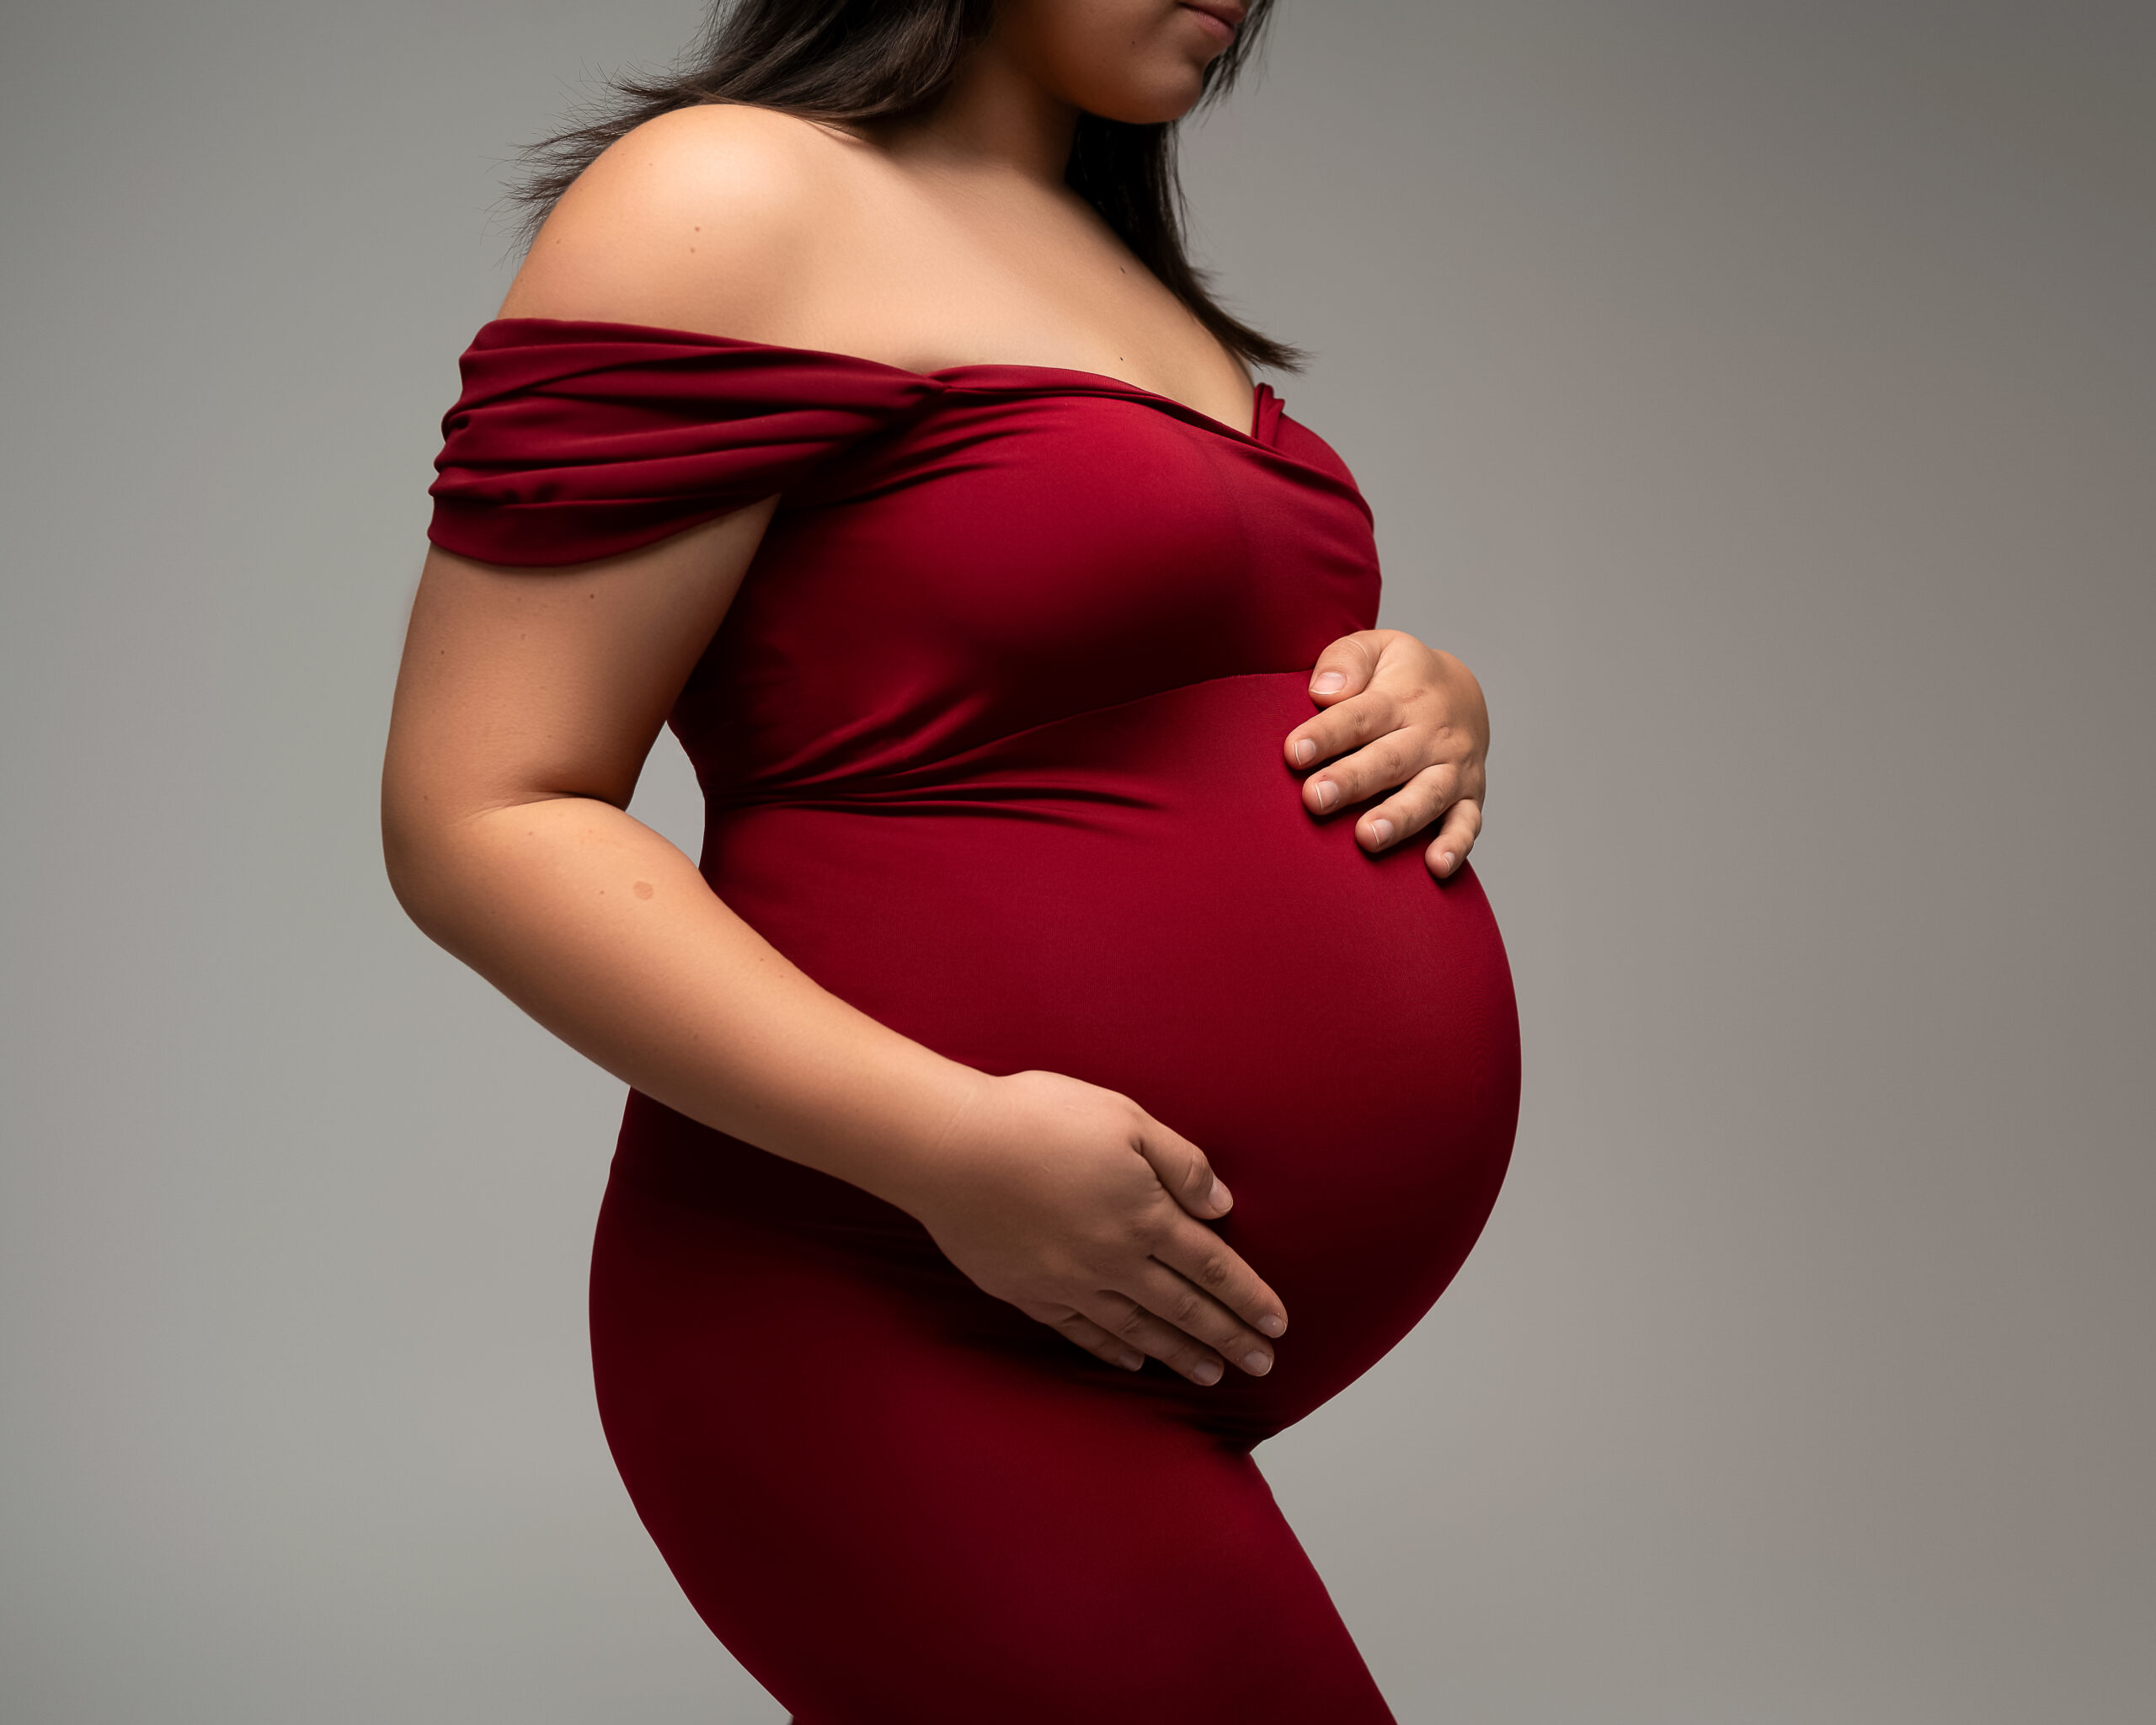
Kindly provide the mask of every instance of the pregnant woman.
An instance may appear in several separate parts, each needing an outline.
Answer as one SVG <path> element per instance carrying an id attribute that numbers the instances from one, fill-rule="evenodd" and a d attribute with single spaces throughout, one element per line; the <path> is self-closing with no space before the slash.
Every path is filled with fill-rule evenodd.
<path id="1" fill-rule="evenodd" d="M 1369 510 L 1342 460 L 1244 367 L 1296 357 L 1216 306 L 1184 259 L 1173 215 L 1172 124 L 1233 73 L 1262 8 L 1229 0 L 743 0 L 721 12 L 693 72 L 629 91 L 618 114 L 563 141 L 533 195 L 546 219 L 505 305 L 466 352 L 392 719 L 383 800 L 391 877 L 419 926 L 631 1088 L 591 1267 L 592 1343 L 604 1428 L 637 1509 L 697 1610 L 803 1725 L 1355 1725 L 1391 1717 L 1249 1453 L 1365 1371 L 1428 1310 L 1477 1237 L 1506 1169 L 1518 1096 L 1517 1020 L 1502 943 L 1465 856 L 1481 819 L 1481 699 L 1458 661 L 1375 624 L 1380 583 Z M 694 761 L 708 808 L 700 866 L 624 813 L 648 746 L 670 723 Z"/>

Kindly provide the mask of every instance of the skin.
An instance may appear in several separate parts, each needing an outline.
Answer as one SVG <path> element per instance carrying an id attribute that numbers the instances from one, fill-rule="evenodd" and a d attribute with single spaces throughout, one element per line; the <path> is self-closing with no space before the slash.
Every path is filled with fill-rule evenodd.
<path id="1" fill-rule="evenodd" d="M 430 550 L 413 607 L 382 777 L 384 848 L 392 887 L 417 924 L 558 1035 L 626 1081 L 704 1124 L 856 1184 L 915 1215 L 964 1274 L 1100 1358 L 1135 1370 L 1151 1356 L 1199 1385 L 1270 1369 L 1288 1313 L 1264 1279 L 1205 1226 L 1233 1203 L 1199 1149 L 1129 1097 L 1054 1072 L 984 1075 L 899 1035 L 815 985 L 725 905 L 682 852 L 625 813 L 643 763 L 684 682 L 726 613 L 776 505 L 771 498 L 635 553 L 536 577 Z M 1222 38 L 1207 21 L 1168 0 L 1009 0 L 939 109 L 905 128 L 854 132 L 738 105 L 683 110 L 642 126 L 594 163 L 549 217 L 501 314 L 639 323 L 859 355 L 917 371 L 1000 360 L 1116 375 L 1240 427 L 1250 423 L 1251 378 L 1060 180 L 1078 113 L 1163 120 L 1187 112 Z M 1395 630 L 1370 630 L 1334 642 L 1312 670 L 1316 715 L 1283 740 L 1315 815 L 1391 791 L 1358 820 L 1356 841 L 1375 850 L 1438 821 L 1429 866 L 1452 873 L 1479 830 L 1487 724 L 1479 686 L 1459 661 Z"/>

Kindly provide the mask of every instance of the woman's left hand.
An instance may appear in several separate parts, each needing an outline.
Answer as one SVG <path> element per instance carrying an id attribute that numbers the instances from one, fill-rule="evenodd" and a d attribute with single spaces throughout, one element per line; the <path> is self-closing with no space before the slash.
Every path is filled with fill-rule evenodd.
<path id="1" fill-rule="evenodd" d="M 1356 841 L 1368 852 L 1383 852 L 1436 821 L 1440 823 L 1424 854 L 1432 874 L 1449 878 L 1464 863 L 1481 829 L 1489 722 L 1482 691 L 1473 674 L 1457 659 L 1396 629 L 1372 629 L 1342 637 L 1326 648 L 1314 666 L 1309 692 L 1326 710 L 1288 734 L 1285 756 L 1294 768 L 1315 768 L 1304 782 L 1303 799 L 1312 814 L 1328 814 L 1392 788 L 1396 793 L 1370 808 L 1355 823 Z"/>

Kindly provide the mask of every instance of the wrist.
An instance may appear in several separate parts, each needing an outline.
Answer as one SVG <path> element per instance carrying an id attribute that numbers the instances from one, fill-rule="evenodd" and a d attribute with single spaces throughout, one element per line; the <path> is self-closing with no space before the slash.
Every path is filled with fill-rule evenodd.
<path id="1" fill-rule="evenodd" d="M 889 1148 L 869 1178 L 857 1181 L 873 1194 L 922 1221 L 964 1162 L 974 1124 L 985 1110 L 999 1079 L 963 1063 L 931 1054 L 927 1068 L 915 1076 L 908 1127 L 884 1140 Z"/>

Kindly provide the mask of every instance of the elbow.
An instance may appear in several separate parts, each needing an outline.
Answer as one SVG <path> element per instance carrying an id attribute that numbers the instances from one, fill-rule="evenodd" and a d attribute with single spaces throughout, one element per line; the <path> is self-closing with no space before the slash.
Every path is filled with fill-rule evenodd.
<path id="1" fill-rule="evenodd" d="M 424 872 L 419 867 L 408 834 L 400 830 L 386 815 L 382 824 L 382 855 L 387 878 L 397 901 L 414 922 L 424 927 L 424 898 L 421 889 Z"/>
<path id="2" fill-rule="evenodd" d="M 456 889 L 456 872 L 446 823 L 428 818 L 424 806 L 414 808 L 409 797 L 400 796 L 393 782 L 384 780 L 380 825 L 384 868 L 392 894 L 412 922 L 436 943 L 452 948 L 456 906 L 461 896 Z"/>
<path id="3" fill-rule="evenodd" d="M 437 938 L 435 895 L 428 889 L 428 872 L 416 854 L 408 834 L 402 833 L 387 819 L 382 825 L 382 850 L 386 874 L 393 895 L 411 921 L 431 938 Z"/>

